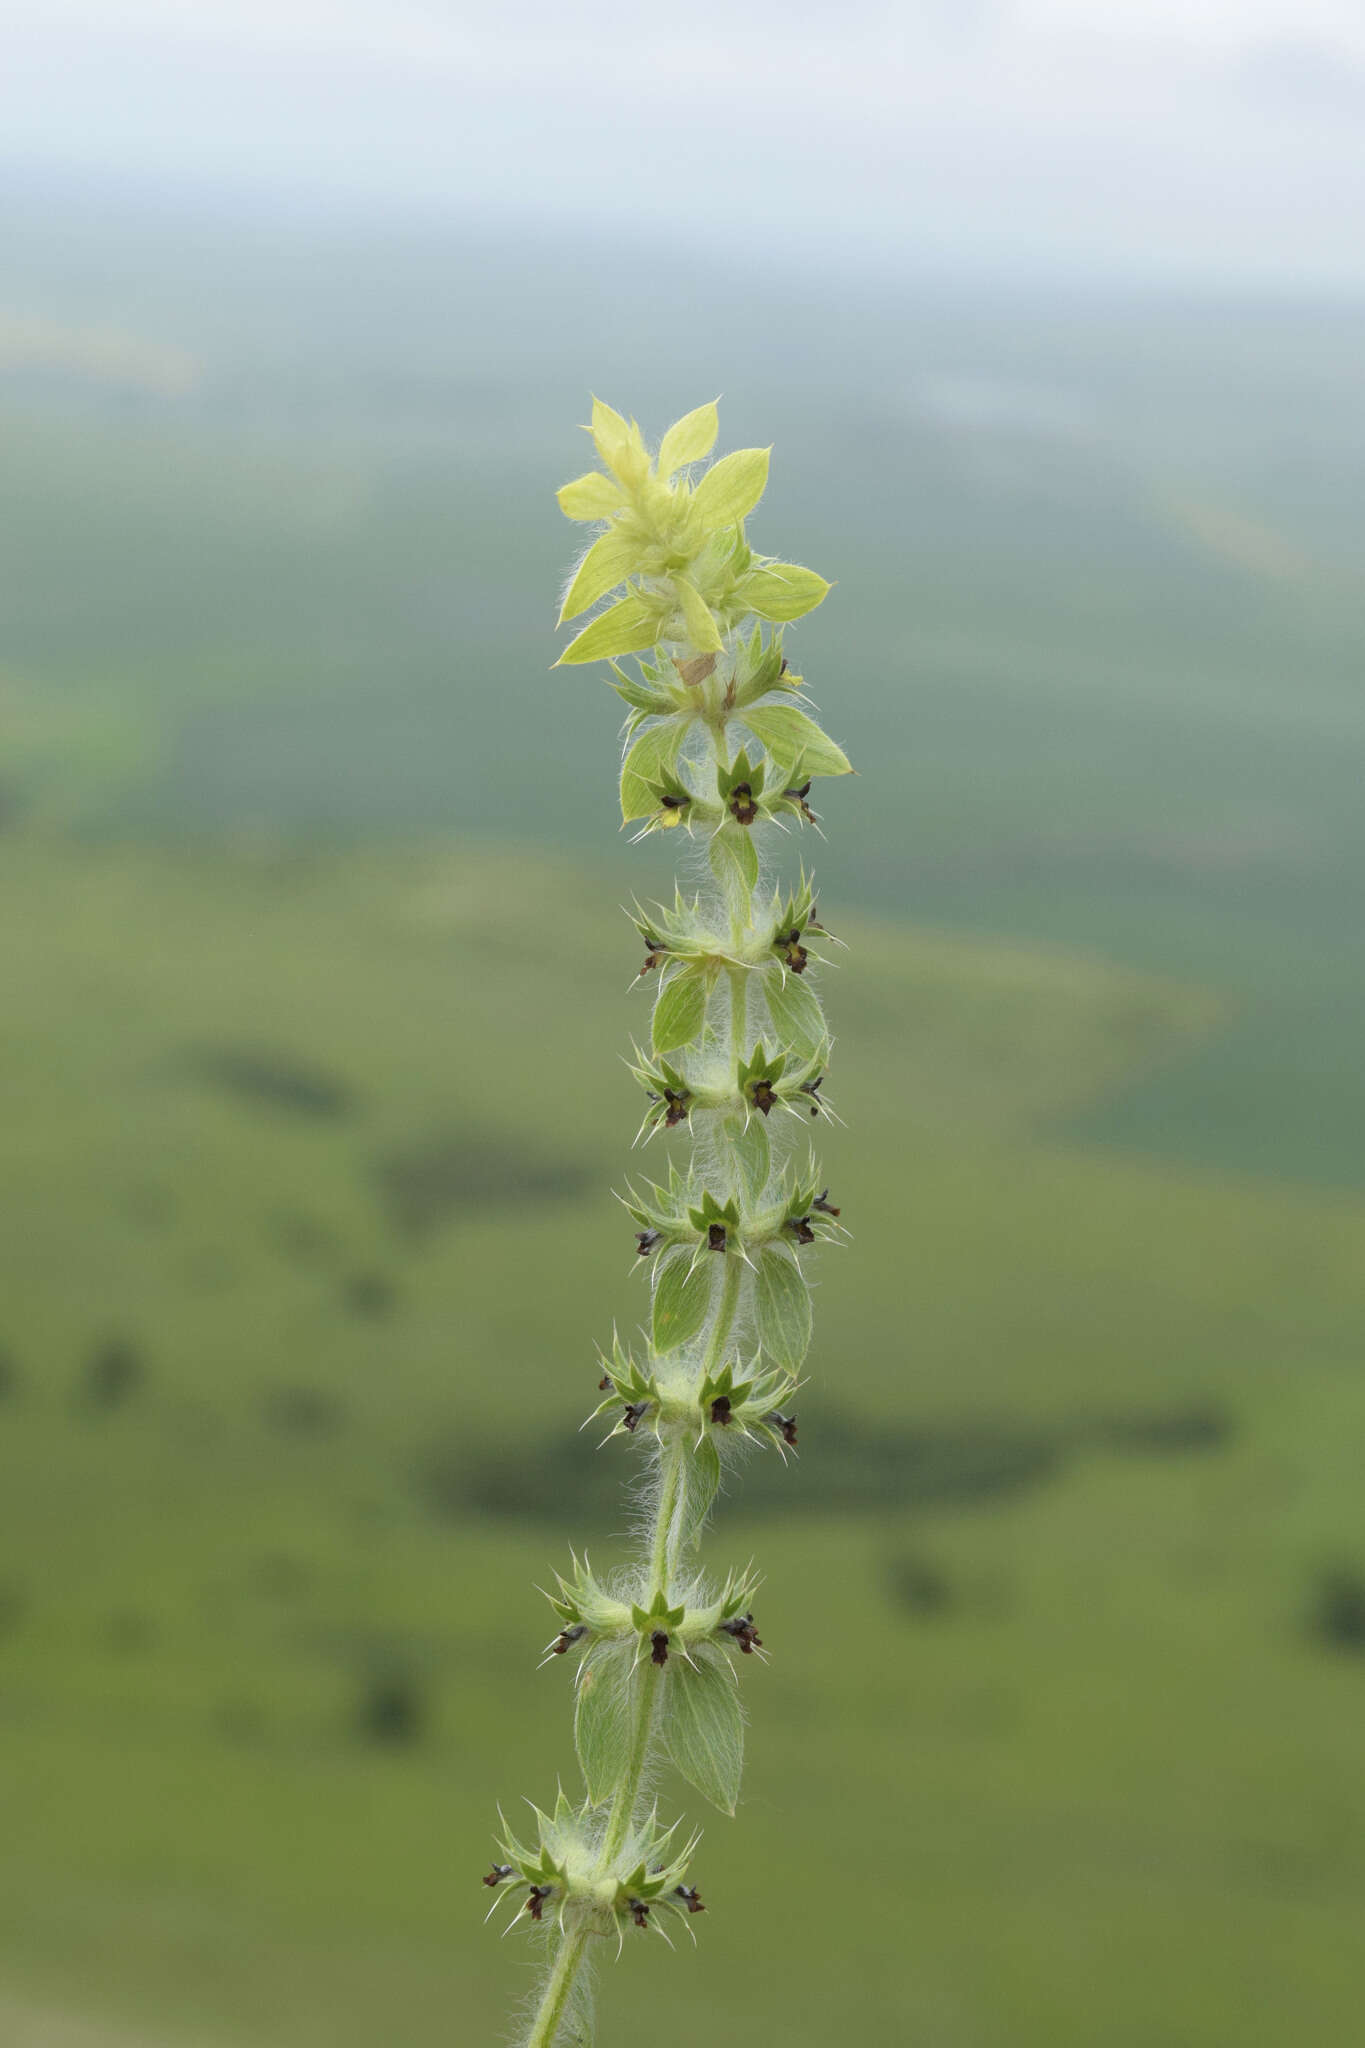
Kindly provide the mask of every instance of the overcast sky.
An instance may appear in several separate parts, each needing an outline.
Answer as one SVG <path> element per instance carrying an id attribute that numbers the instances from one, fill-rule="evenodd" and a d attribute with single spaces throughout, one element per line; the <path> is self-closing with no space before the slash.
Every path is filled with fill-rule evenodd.
<path id="1" fill-rule="evenodd" d="M 178 196 L 206 187 L 336 201 L 437 204 L 467 216 L 531 213 L 560 219 L 578 235 L 628 227 L 622 262 L 649 267 L 677 237 L 724 247 L 867 241 L 920 257 L 1027 266 L 1062 263 L 1102 271 L 1365 283 L 1365 0 L 849 0 L 837 7 L 796 0 L 697 0 L 673 14 L 629 0 L 532 0 L 480 9 L 405 0 L 0 0 L 0 147 L 10 166 L 156 178 Z"/>

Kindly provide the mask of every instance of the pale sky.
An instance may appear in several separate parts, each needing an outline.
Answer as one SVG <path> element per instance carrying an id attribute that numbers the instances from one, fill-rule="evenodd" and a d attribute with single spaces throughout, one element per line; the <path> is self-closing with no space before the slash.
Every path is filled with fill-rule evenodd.
<path id="1" fill-rule="evenodd" d="M 158 179 L 177 195 L 204 187 L 355 203 L 439 205 L 467 217 L 540 214 L 578 233 L 623 231 L 638 262 L 678 240 L 722 248 L 799 247 L 805 237 L 973 263 L 1066 264 L 1108 273 L 1262 277 L 1282 282 L 1365 284 L 1365 0 L 845 0 L 691 0 L 685 13 L 644 8 L 638 0 L 537 0 L 480 8 L 413 0 L 0 0 L 0 153 L 9 166 Z"/>

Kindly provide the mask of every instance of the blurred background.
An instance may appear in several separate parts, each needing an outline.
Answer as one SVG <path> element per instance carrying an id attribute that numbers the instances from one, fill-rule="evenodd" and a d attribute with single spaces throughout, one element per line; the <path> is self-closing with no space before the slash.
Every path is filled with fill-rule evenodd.
<path id="1" fill-rule="evenodd" d="M 572 1780 L 567 1672 L 537 1671 L 547 1575 L 576 1547 L 621 1556 L 631 1445 L 589 1448 L 595 1345 L 644 1312 L 619 1187 L 637 1108 L 618 1055 L 645 1024 L 626 898 L 668 886 L 670 846 L 629 848 L 614 831 L 616 701 L 592 672 L 550 672 L 556 592 L 577 544 L 552 493 L 586 465 L 589 391 L 661 429 L 720 392 L 723 447 L 776 444 L 754 542 L 838 580 L 792 648 L 862 777 L 828 789 L 821 909 L 852 948 L 829 988 L 843 1114 L 825 1155 L 854 1243 L 823 1260 L 799 1465 L 756 1464 L 720 1510 L 711 1555 L 762 1564 L 769 1667 L 745 1672 L 752 1756 L 739 1820 L 707 1822 L 701 1957 L 629 1950 L 604 1987 L 604 2040 L 927 2043 L 937 2048 L 1271 2048 L 1354 2039 L 1365 1997 L 1364 1081 L 1362 1011 L 1365 24 L 1348 0 L 905 0 L 898 4 L 463 9 L 415 0 L 8 0 L 0 33 L 0 1186 L 0 2038 L 21 2048 L 353 2048 L 501 2040 L 530 1949 L 481 1928 L 493 1809 Z"/>

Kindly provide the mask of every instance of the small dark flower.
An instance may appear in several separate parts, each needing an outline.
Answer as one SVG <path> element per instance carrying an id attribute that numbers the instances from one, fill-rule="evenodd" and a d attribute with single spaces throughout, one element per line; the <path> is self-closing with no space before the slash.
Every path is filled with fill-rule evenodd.
<path id="1" fill-rule="evenodd" d="M 667 1632 L 661 1629 L 656 1629 L 651 1634 L 651 1661 L 656 1666 L 663 1667 L 668 1659 L 670 1638 Z"/>
<path id="2" fill-rule="evenodd" d="M 573 1645 L 582 1639 L 588 1633 L 586 1625 L 578 1624 L 564 1629 L 551 1646 L 551 1654 L 562 1655 Z"/>
<path id="3" fill-rule="evenodd" d="M 710 1420 L 713 1425 L 728 1426 L 732 1417 L 731 1399 L 725 1395 L 719 1395 L 712 1401 L 710 1409 Z"/>
<path id="4" fill-rule="evenodd" d="M 690 796 L 678 793 L 666 792 L 661 799 L 661 807 L 669 811 L 676 811 L 685 807 L 691 800 Z"/>
<path id="5" fill-rule="evenodd" d="M 691 1099 L 690 1092 L 665 1089 L 662 1100 L 667 1104 L 665 1123 L 668 1128 L 674 1127 L 688 1116 Z"/>
<path id="6" fill-rule="evenodd" d="M 762 1079 L 753 1082 L 750 1088 L 750 1099 L 754 1107 L 767 1118 L 777 1098 L 769 1081 Z"/>
<path id="7" fill-rule="evenodd" d="M 649 1905 L 635 1897 L 628 1901 L 628 1906 L 633 1922 L 638 1928 L 645 1929 L 649 1924 Z"/>
<path id="8" fill-rule="evenodd" d="M 532 1885 L 525 1909 L 533 1920 L 539 1923 L 542 1919 L 544 1901 L 553 1894 L 553 1887 L 548 1885 Z"/>
<path id="9" fill-rule="evenodd" d="M 815 1234 L 807 1217 L 788 1219 L 787 1226 L 800 1244 L 807 1245 L 815 1242 Z"/>
<path id="10" fill-rule="evenodd" d="M 756 1647 L 762 1648 L 762 1640 L 755 1627 L 752 1614 L 745 1614 L 720 1623 L 719 1628 L 737 1641 L 743 1654 L 751 1654 Z"/>
<path id="11" fill-rule="evenodd" d="M 727 1248 L 727 1238 L 726 1227 L 722 1224 L 714 1222 L 709 1225 L 708 1234 L 707 1248 L 714 1252 L 725 1252 Z"/>
<path id="12" fill-rule="evenodd" d="M 829 1189 L 825 1189 L 814 1200 L 812 1207 L 815 1211 L 837 1218 L 842 1214 L 840 1208 L 831 1205 L 828 1200 Z"/>
<path id="13" fill-rule="evenodd" d="M 648 1257 L 660 1241 L 662 1233 L 657 1229 L 645 1229 L 636 1233 L 637 1252 L 640 1257 Z"/>
<path id="14" fill-rule="evenodd" d="M 778 1431 L 787 1445 L 792 1448 L 797 1447 L 797 1420 L 795 1416 L 784 1416 L 778 1411 L 772 1411 L 764 1419 L 770 1426 Z"/>
<path id="15" fill-rule="evenodd" d="M 623 1416 L 623 1425 L 627 1432 L 633 1433 L 651 1405 L 649 1399 L 625 1405 Z"/>
<path id="16" fill-rule="evenodd" d="M 706 1909 L 697 1888 L 679 1884 L 674 1891 L 674 1895 L 685 1904 L 689 1913 L 704 1912 Z"/>
<path id="17" fill-rule="evenodd" d="M 483 1877 L 484 1884 L 491 1887 L 495 1887 L 503 1882 L 508 1878 L 515 1875 L 515 1866 L 494 1864 L 489 1873 Z"/>
<path id="18" fill-rule="evenodd" d="M 753 796 L 751 785 L 747 782 L 739 782 L 731 790 L 728 805 L 730 813 L 738 823 L 746 827 L 752 825 L 758 814 L 758 806 Z"/>
<path id="19" fill-rule="evenodd" d="M 604 1374 L 598 1383 L 598 1391 L 609 1391 L 613 1384 L 610 1374 Z"/>

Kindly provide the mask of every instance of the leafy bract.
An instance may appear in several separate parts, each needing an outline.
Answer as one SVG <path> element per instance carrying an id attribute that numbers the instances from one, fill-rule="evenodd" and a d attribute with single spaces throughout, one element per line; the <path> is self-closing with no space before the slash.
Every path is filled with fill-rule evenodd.
<path id="1" fill-rule="evenodd" d="M 660 447 L 657 465 L 658 476 L 667 479 L 680 469 L 707 456 L 717 439 L 719 421 L 716 403 L 712 401 L 693 410 L 674 423 L 665 434 Z"/>
<path id="2" fill-rule="evenodd" d="M 711 534 L 736 525 L 748 515 L 761 497 L 767 483 L 770 451 L 766 449 L 745 449 L 732 452 L 715 463 L 700 480 L 693 495 L 691 507 L 693 523 L 701 533 Z"/>
<path id="3" fill-rule="evenodd" d="M 578 634 L 562 652 L 554 666 L 581 665 L 601 659 L 644 651 L 655 644 L 660 616 L 659 603 L 633 592 L 602 613 Z"/>
<path id="4" fill-rule="evenodd" d="M 625 1769 L 629 1749 L 631 1695 L 630 1680 L 632 1652 L 627 1643 L 613 1642 L 595 1644 L 584 1657 L 577 1679 L 574 1733 L 575 1745 L 590 1798 L 598 1803 L 608 1798 Z"/>
<path id="5" fill-rule="evenodd" d="M 743 1762 L 743 1724 L 736 1678 L 726 1654 L 705 1643 L 692 1653 L 693 1662 L 681 1657 L 670 1658 L 663 1709 L 663 1734 L 671 1759 L 684 1777 L 725 1814 L 735 1813 Z"/>
<path id="6" fill-rule="evenodd" d="M 798 1368 L 810 1343 L 812 1319 L 809 1289 L 793 1253 L 779 1246 L 768 1246 L 760 1253 L 755 1288 L 756 1328 L 762 1348 L 775 1364 L 793 1372 Z"/>
<path id="7" fill-rule="evenodd" d="M 656 1054 L 664 1054 L 690 1044 L 700 1036 L 705 1016 L 708 988 L 706 971 L 696 968 L 687 968 L 680 971 L 675 969 L 661 987 L 655 1003 L 651 1029 L 653 1048 Z"/>
<path id="8" fill-rule="evenodd" d="M 718 1262 L 714 1255 L 705 1252 L 695 1258 L 690 1248 L 680 1247 L 667 1254 L 657 1272 L 652 1307 L 652 1333 L 655 1346 L 661 1351 L 674 1350 L 694 1337 L 704 1328 L 711 1301 L 713 1266 Z"/>
<path id="9" fill-rule="evenodd" d="M 830 776 L 852 773 L 849 759 L 813 719 L 795 704 L 779 703 L 757 705 L 745 712 L 745 722 L 775 757 L 790 767 L 800 760 L 803 773 Z"/>
<path id="10" fill-rule="evenodd" d="M 658 809 L 659 801 L 655 786 L 661 776 L 674 770 L 686 731 L 686 719 L 673 716 L 645 726 L 627 750 L 622 766 L 620 782 L 620 798 L 623 823 L 650 816 Z"/>
<path id="11" fill-rule="evenodd" d="M 795 564 L 768 562 L 751 569 L 740 584 L 738 595 L 745 608 L 758 617 L 776 623 L 792 621 L 807 614 L 823 601 L 832 585 L 813 571 Z"/>

